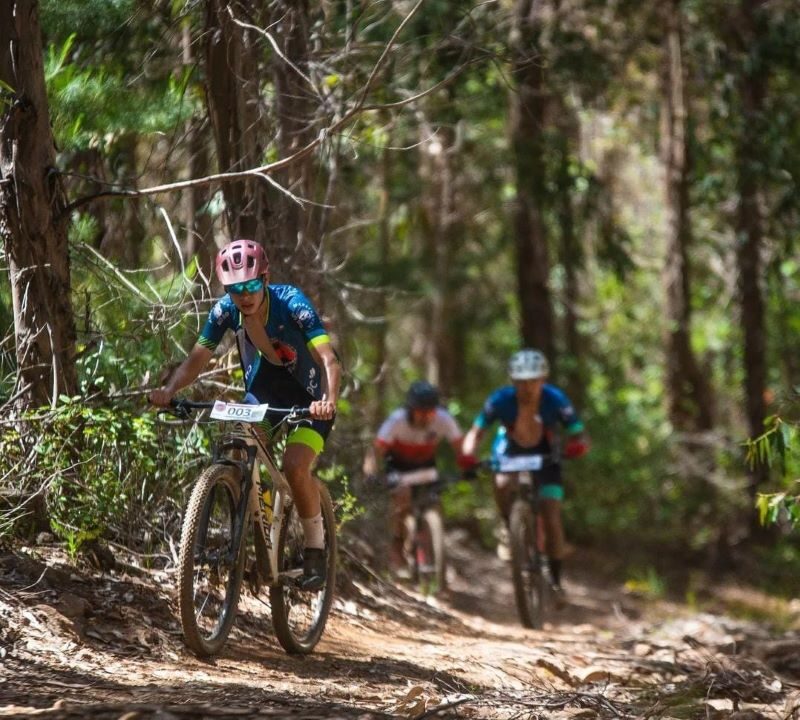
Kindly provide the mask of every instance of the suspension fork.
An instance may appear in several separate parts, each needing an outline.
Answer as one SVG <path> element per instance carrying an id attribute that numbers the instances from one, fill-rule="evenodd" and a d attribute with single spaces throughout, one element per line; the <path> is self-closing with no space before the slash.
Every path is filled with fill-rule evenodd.
<path id="1" fill-rule="evenodd" d="M 225 444 L 221 450 L 232 446 L 246 451 L 246 461 L 236 461 L 221 457 L 216 458 L 217 462 L 236 467 L 240 473 L 240 495 L 234 520 L 233 537 L 229 560 L 233 561 L 240 548 L 246 528 L 246 524 L 250 502 L 250 494 L 253 484 L 253 472 L 257 451 L 256 447 L 238 442 Z"/>

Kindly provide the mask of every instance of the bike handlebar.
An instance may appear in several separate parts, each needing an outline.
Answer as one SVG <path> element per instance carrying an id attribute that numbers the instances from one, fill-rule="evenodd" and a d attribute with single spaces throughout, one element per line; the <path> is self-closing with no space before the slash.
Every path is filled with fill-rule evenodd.
<path id="1" fill-rule="evenodd" d="M 186 399 L 180 399 L 172 398 L 168 408 L 161 408 L 159 412 L 166 412 L 171 414 L 180 419 L 187 419 L 191 416 L 191 412 L 195 410 L 204 410 L 211 409 L 215 406 L 215 401 L 194 401 Z M 267 406 L 266 413 L 285 415 L 292 419 L 302 419 L 311 417 L 311 413 L 309 408 L 296 406 L 289 408 L 284 408 Z"/>

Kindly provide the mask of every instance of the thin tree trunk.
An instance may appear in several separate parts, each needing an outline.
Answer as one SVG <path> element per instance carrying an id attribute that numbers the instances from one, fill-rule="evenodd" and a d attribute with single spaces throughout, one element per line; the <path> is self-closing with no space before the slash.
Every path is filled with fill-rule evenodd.
<path id="1" fill-rule="evenodd" d="M 424 121 L 420 128 L 421 135 L 419 168 L 420 186 L 424 188 L 422 204 L 423 228 L 431 289 L 430 312 L 427 316 L 429 350 L 427 354 L 427 376 L 431 382 L 438 385 L 443 395 L 448 396 L 453 392 L 459 364 L 457 357 L 454 298 L 457 291 L 455 284 L 458 245 L 464 236 L 458 197 L 457 178 L 458 147 L 456 131 L 452 128 L 439 127 L 437 132 Z"/>
<path id="2" fill-rule="evenodd" d="M 563 320 L 565 360 L 562 364 L 567 391 L 572 401 L 578 406 L 583 406 L 584 390 L 584 343 L 578 327 L 578 307 L 580 300 L 579 271 L 583 264 L 583 250 L 576 228 L 573 197 L 574 181 L 570 171 L 573 155 L 573 145 L 577 144 L 579 135 L 578 117 L 561 101 L 559 109 L 560 117 L 558 139 L 559 163 L 557 180 L 558 196 L 557 207 L 560 230 L 560 262 L 564 271 L 564 285 L 563 294 L 564 316 Z"/>
<path id="3" fill-rule="evenodd" d="M 205 51 L 207 108 L 214 135 L 220 172 L 241 171 L 263 164 L 266 133 L 261 115 L 260 79 L 261 75 L 258 59 L 257 33 L 237 25 L 233 18 L 248 22 L 260 12 L 249 3 L 224 0 L 206 0 L 206 42 Z M 222 187 L 228 229 L 232 238 L 249 238 L 265 246 L 269 252 L 271 245 L 266 223 L 268 208 L 268 182 L 252 178 L 244 181 L 224 183 Z"/>
<path id="4" fill-rule="evenodd" d="M 515 26 L 510 45 L 514 56 L 513 69 L 516 86 L 511 95 L 511 137 L 517 188 L 514 215 L 514 227 L 517 255 L 518 290 L 521 310 L 521 332 L 526 345 L 542 349 L 555 364 L 554 325 L 552 302 L 549 284 L 550 264 L 547 233 L 544 218 L 544 207 L 546 200 L 546 183 L 544 134 L 549 95 L 545 79 L 544 61 L 539 51 L 541 28 L 541 19 L 536 12 L 537 3 L 527 0 L 518 0 L 515 13 Z"/>
<path id="5" fill-rule="evenodd" d="M 139 198 L 113 199 L 107 221 L 107 230 L 103 237 L 99 250 L 104 256 L 117 262 L 124 267 L 135 268 L 140 266 L 143 246 L 147 235 L 147 229 L 141 219 L 142 200 Z M 109 163 L 114 169 L 115 180 L 125 186 L 136 188 L 139 182 L 137 174 L 137 150 L 140 136 L 134 131 L 128 131 L 118 138 L 114 144 Z"/>
<path id="6" fill-rule="evenodd" d="M 17 392 L 18 405 L 24 407 L 54 403 L 60 394 L 74 394 L 77 390 L 75 363 L 75 330 L 71 304 L 70 270 L 66 223 L 62 213 L 66 203 L 55 169 L 56 159 L 45 86 L 38 1 L 34 0 L 6 0 L 0 4 L 0 81 L 10 90 L 0 105 L 0 231 L 4 242 L 11 283 L 18 369 Z"/>
<path id="7" fill-rule="evenodd" d="M 385 414 L 389 374 L 389 355 L 388 340 L 390 328 L 388 317 L 389 304 L 387 294 L 390 281 L 389 274 L 389 266 L 391 259 L 391 238 L 390 234 L 392 169 L 391 130 L 389 130 L 385 147 L 382 152 L 381 163 L 381 186 L 379 199 L 378 222 L 379 261 L 381 270 L 381 290 L 378 301 L 377 313 L 386 320 L 376 329 L 376 360 L 377 376 L 375 382 L 375 415 L 371 427 L 378 427 Z"/>
<path id="8" fill-rule="evenodd" d="M 185 253 L 187 261 L 195 256 L 198 264 L 205 278 L 213 280 L 214 260 L 217 248 L 214 237 L 214 219 L 208 207 L 212 194 L 207 186 L 192 187 L 187 194 L 187 229 Z M 202 177 L 208 175 L 210 171 L 209 149 L 202 122 L 195 118 L 189 131 L 189 172 L 191 177 Z"/>
<path id="9" fill-rule="evenodd" d="M 309 80 L 309 38 L 310 26 L 308 0 L 279 0 L 274 4 L 272 16 L 275 39 L 282 52 L 273 54 L 272 73 L 275 90 L 275 106 L 278 142 L 280 157 L 288 157 L 312 140 L 314 129 L 315 100 Z M 281 253 L 289 259 L 292 279 L 313 295 L 319 294 L 321 280 L 319 272 L 313 270 L 319 263 L 317 256 L 320 241 L 313 219 L 314 215 L 295 201 L 273 188 L 272 192 L 273 212 L 270 222 Z M 301 199 L 314 199 L 314 158 L 308 157 L 276 175 L 276 181 Z"/>
<path id="10" fill-rule="evenodd" d="M 183 252 L 187 262 L 196 256 L 198 265 L 204 277 L 211 279 L 213 275 L 213 261 L 216 249 L 214 242 L 213 218 L 207 206 L 211 198 L 211 190 L 208 186 L 190 187 L 184 198 L 185 225 L 186 229 Z M 205 119 L 197 117 L 190 117 L 185 124 L 189 153 L 188 160 L 189 178 L 206 177 L 210 172 L 210 164 L 205 132 Z M 182 33 L 182 60 L 185 70 L 189 70 L 195 63 L 192 45 L 191 26 L 187 19 L 184 23 Z"/>
<path id="11" fill-rule="evenodd" d="M 760 201 L 760 169 L 762 161 L 761 122 L 766 98 L 768 69 L 764 61 L 754 62 L 747 56 L 758 50 L 760 40 L 757 14 L 764 0 L 740 0 L 734 37 L 741 60 L 738 76 L 738 89 L 743 125 L 738 139 L 736 152 L 738 205 L 736 219 L 737 243 L 737 257 L 741 303 L 741 320 L 744 336 L 743 346 L 747 416 L 750 436 L 755 437 L 763 433 L 765 413 L 766 357 L 765 305 L 761 287 L 763 230 Z M 768 476 L 768 469 L 762 465 L 751 474 L 750 493 L 754 498 L 758 487 Z"/>
<path id="12" fill-rule="evenodd" d="M 666 33 L 664 39 L 664 65 L 662 77 L 662 113 L 661 148 L 666 177 L 666 207 L 668 222 L 666 244 L 666 262 L 663 275 L 666 292 L 668 329 L 667 348 L 667 370 L 670 417 L 675 428 L 682 430 L 709 430 L 713 426 L 711 390 L 700 368 L 691 345 L 691 314 L 689 264 L 689 252 L 692 236 L 689 214 L 689 159 L 687 134 L 688 118 L 683 51 L 681 0 L 665 0 L 663 6 Z"/>

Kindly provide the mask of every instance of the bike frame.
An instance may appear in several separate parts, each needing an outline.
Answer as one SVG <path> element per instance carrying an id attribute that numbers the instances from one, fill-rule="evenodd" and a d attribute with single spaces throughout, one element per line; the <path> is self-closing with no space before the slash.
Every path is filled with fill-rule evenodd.
<path id="1" fill-rule="evenodd" d="M 248 530 L 252 526 L 253 530 L 257 572 L 266 585 L 278 585 L 299 578 L 303 570 L 280 573 L 279 568 L 278 545 L 282 530 L 291 505 L 291 489 L 285 475 L 279 470 L 269 447 L 263 443 L 251 422 L 234 419 L 235 425 L 233 429 L 226 432 L 215 446 L 211 464 L 225 465 L 236 468 L 239 472 L 240 496 L 237 504 L 231 552 L 240 552 Z M 267 522 L 262 504 L 262 476 L 260 468 L 263 464 L 271 482 L 272 508 L 272 518 Z M 269 412 L 285 414 L 284 419 L 273 427 L 274 432 L 284 423 L 292 423 L 309 416 L 305 408 L 270 408 Z M 195 403 L 188 401 L 180 401 L 172 406 L 180 411 L 182 417 L 192 409 L 210 409 L 214 403 Z M 227 423 L 228 419 L 222 419 L 218 422 Z M 236 454 L 243 455 L 244 459 L 237 458 Z"/>
<path id="2" fill-rule="evenodd" d="M 240 548 L 249 526 L 253 525 L 257 569 L 264 582 L 269 585 L 279 583 L 282 579 L 279 574 L 277 550 L 279 538 L 291 499 L 290 487 L 283 473 L 279 470 L 271 453 L 249 425 L 242 424 L 237 430 L 225 436 L 214 454 L 213 463 L 233 466 L 239 468 L 241 490 L 234 529 L 233 547 Z M 261 464 L 265 467 L 271 482 L 272 498 L 272 520 L 267 522 L 262 506 L 262 476 L 260 470 Z M 238 460 L 231 457 L 237 450 L 246 452 L 246 461 Z"/>

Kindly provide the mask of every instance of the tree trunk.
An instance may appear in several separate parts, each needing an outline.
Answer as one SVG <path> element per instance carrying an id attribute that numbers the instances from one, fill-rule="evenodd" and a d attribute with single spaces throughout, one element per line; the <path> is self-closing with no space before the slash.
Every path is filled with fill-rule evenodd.
<path id="1" fill-rule="evenodd" d="M 765 407 L 764 396 L 767 375 L 766 358 L 765 306 L 761 285 L 761 256 L 763 241 L 763 224 L 760 201 L 762 174 L 762 151 L 761 128 L 767 89 L 768 69 L 763 58 L 753 60 L 752 54 L 758 52 L 764 40 L 760 36 L 757 14 L 764 0 L 740 0 L 733 37 L 741 60 L 738 75 L 738 90 L 742 120 L 742 129 L 737 140 L 736 156 L 738 205 L 736 219 L 737 243 L 737 258 L 741 304 L 741 320 L 744 336 L 744 360 L 746 404 L 750 437 L 759 436 L 764 430 Z M 751 475 L 750 492 L 754 498 L 758 486 L 768 477 L 768 469 L 761 464 Z"/>
<path id="2" fill-rule="evenodd" d="M 663 274 L 666 294 L 668 328 L 667 349 L 667 381 L 670 417 L 674 428 L 685 431 L 708 430 L 713 426 L 711 390 L 699 366 L 691 345 L 691 316 L 689 266 L 689 248 L 692 236 L 689 214 L 689 160 L 687 130 L 687 106 L 683 49 L 681 0 L 664 0 L 663 7 L 665 28 L 662 85 L 662 111 L 661 150 L 665 171 L 667 226 L 665 269 Z"/>
<path id="3" fill-rule="evenodd" d="M 514 79 L 517 85 L 510 95 L 511 138 L 517 189 L 514 216 L 514 227 L 517 255 L 518 291 L 520 300 L 522 337 L 526 345 L 540 349 L 555 363 L 554 328 L 553 312 L 549 283 L 550 264 L 547 233 L 544 218 L 544 207 L 546 200 L 545 144 L 544 136 L 549 94 L 546 86 L 544 63 L 540 50 L 541 19 L 536 12 L 537 3 L 527 0 L 518 0 L 515 13 L 515 26 L 511 41 Z"/>
<path id="4" fill-rule="evenodd" d="M 66 203 L 55 167 L 56 160 L 45 85 L 38 2 L 34 0 L 6 0 L 0 4 L 0 80 L 11 92 L 0 91 L 0 232 L 3 238 L 9 268 L 14 316 L 18 375 L 16 393 L 18 406 L 25 407 L 54 403 L 60 394 L 75 394 L 77 390 L 75 363 L 75 330 L 71 304 L 70 272 L 66 219 L 61 215 Z"/>
<path id="5" fill-rule="evenodd" d="M 100 252 L 107 258 L 127 268 L 136 268 L 140 266 L 148 231 L 141 217 L 143 202 L 141 198 L 112 198 L 107 219 L 107 230 L 100 245 Z M 133 130 L 122 134 L 113 144 L 110 150 L 108 162 L 113 169 L 115 181 L 124 186 L 135 188 L 139 184 L 137 153 L 139 142 L 139 134 Z"/>
<path id="6" fill-rule="evenodd" d="M 584 405 L 584 344 L 578 328 L 578 305 L 580 300 L 579 271 L 583 264 L 583 250 L 576 228 L 573 198 L 574 180 L 570 171 L 573 156 L 573 146 L 577 144 L 579 137 L 579 119 L 562 101 L 559 108 L 558 157 L 559 162 L 557 180 L 558 196 L 557 207 L 560 230 L 560 262 L 564 271 L 564 284 L 563 295 L 564 317 L 563 322 L 565 358 L 563 364 L 563 373 L 568 394 L 573 403 L 580 407 Z"/>
<path id="7" fill-rule="evenodd" d="M 220 172 L 242 171 L 262 165 L 265 157 L 265 129 L 263 119 L 259 84 L 261 75 L 258 59 L 258 37 L 255 31 L 238 25 L 233 18 L 251 23 L 253 14 L 258 15 L 258 11 L 251 8 L 252 3 L 223 0 L 206 0 L 206 43 L 205 50 L 207 107 L 214 135 Z M 228 229 L 232 238 L 249 238 L 271 249 L 270 236 L 267 231 L 268 201 L 268 182 L 253 178 L 248 180 L 222 183 L 222 188 Z"/>
<path id="8" fill-rule="evenodd" d="M 215 283 L 214 262 L 217 249 L 214 236 L 214 219 L 208 206 L 212 196 L 208 186 L 191 187 L 187 193 L 187 232 L 185 254 L 188 262 L 194 256 L 203 275 L 211 281 Z M 209 174 L 210 170 L 209 150 L 202 123 L 199 119 L 195 119 L 189 131 L 189 173 L 192 178 L 203 177 Z"/>
<path id="9" fill-rule="evenodd" d="M 381 286 L 377 306 L 377 314 L 385 320 L 376 329 L 376 360 L 377 376 L 375 380 L 375 413 L 371 427 L 379 427 L 384 418 L 389 384 L 389 337 L 390 327 L 388 315 L 389 309 L 388 295 L 390 280 L 389 266 L 391 259 L 391 229 L 390 225 L 391 213 L 392 163 L 392 135 L 390 130 L 382 154 L 380 170 L 381 185 L 378 215 L 378 233 Z"/>
<path id="10" fill-rule="evenodd" d="M 450 396 L 458 383 L 463 349 L 460 345 L 457 323 L 456 296 L 457 251 L 464 234 L 462 211 L 458 190 L 459 173 L 457 167 L 459 153 L 458 134 L 454 128 L 440 127 L 436 133 L 431 126 L 423 122 L 420 128 L 423 140 L 420 145 L 420 183 L 424 190 L 422 205 L 424 219 L 423 230 L 427 242 L 432 293 L 428 319 L 430 347 L 428 354 L 427 376 L 440 390 L 445 397 Z"/>
<path id="11" fill-rule="evenodd" d="M 309 42 L 310 20 L 307 0 L 279 0 L 274 5 L 272 19 L 276 42 L 282 52 L 273 54 L 272 73 L 275 90 L 275 106 L 279 155 L 283 159 L 293 154 L 311 141 L 314 135 L 314 117 L 316 102 L 309 79 Z M 273 211 L 271 223 L 278 247 L 282 255 L 287 257 L 293 282 L 300 284 L 314 297 L 320 293 L 321 275 L 313 270 L 320 264 L 317 255 L 319 239 L 313 213 L 279 191 L 271 189 Z M 314 159 L 310 156 L 297 162 L 276 175 L 276 181 L 301 199 L 314 199 Z"/>
<path id="12" fill-rule="evenodd" d="M 203 276 L 209 280 L 213 279 L 213 266 L 216 249 L 214 241 L 214 221 L 208 207 L 213 192 L 208 186 L 190 187 L 184 197 L 185 224 L 186 228 L 183 251 L 187 263 L 196 256 L 198 266 Z M 205 118 L 190 117 L 185 124 L 189 152 L 188 165 L 190 178 L 198 178 L 210 175 L 210 162 L 207 144 Z M 189 71 L 195 62 L 193 50 L 190 23 L 185 20 L 182 31 L 182 59 L 185 70 Z"/>

